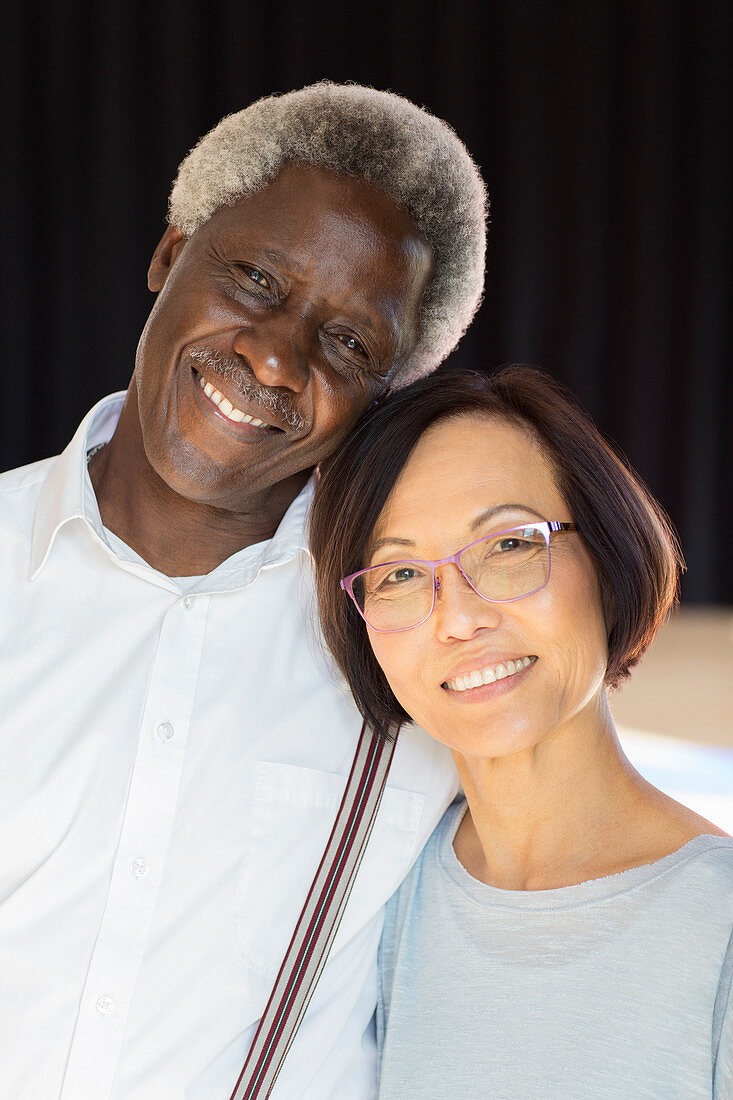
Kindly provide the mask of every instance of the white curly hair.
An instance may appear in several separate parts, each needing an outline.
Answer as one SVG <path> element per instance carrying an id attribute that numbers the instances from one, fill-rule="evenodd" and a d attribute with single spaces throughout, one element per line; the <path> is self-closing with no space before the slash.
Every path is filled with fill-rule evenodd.
<path id="1" fill-rule="evenodd" d="M 341 85 L 324 81 L 285 94 L 260 99 L 245 109 L 228 116 L 198 142 L 181 163 L 169 200 L 169 221 L 189 238 L 221 207 L 267 186 L 287 162 L 316 166 L 360 177 L 383 190 L 408 212 L 432 248 L 435 272 L 421 303 L 419 341 L 410 356 L 399 365 L 391 386 L 398 389 L 432 372 L 456 346 L 474 316 L 482 297 L 488 202 L 484 182 L 467 149 L 449 125 L 400 95 L 355 84 Z"/>

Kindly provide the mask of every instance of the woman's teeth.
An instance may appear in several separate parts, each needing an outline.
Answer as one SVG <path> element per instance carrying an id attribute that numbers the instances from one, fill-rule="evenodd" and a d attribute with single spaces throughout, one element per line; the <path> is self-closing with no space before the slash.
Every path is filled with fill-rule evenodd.
<path id="1" fill-rule="evenodd" d="M 218 408 L 221 413 L 228 419 L 238 423 L 242 422 L 250 424 L 256 427 L 270 427 L 267 423 L 249 415 L 234 407 L 229 400 L 225 397 L 200 375 L 199 378 L 200 385 L 206 395 Z"/>
<path id="2" fill-rule="evenodd" d="M 446 681 L 446 687 L 451 690 L 458 691 L 464 691 L 500 680 L 511 676 L 538 660 L 536 656 L 525 656 L 525 657 L 500 663 L 480 670 L 475 670 L 464 676 L 459 676 L 452 680 Z"/>

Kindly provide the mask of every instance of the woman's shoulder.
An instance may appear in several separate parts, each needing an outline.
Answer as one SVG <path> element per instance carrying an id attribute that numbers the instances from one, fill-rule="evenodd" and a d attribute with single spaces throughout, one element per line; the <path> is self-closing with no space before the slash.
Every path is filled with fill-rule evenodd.
<path id="1" fill-rule="evenodd" d="M 676 896 L 675 908 L 688 904 L 696 910 L 704 900 L 704 907 L 717 906 L 720 915 L 726 914 L 729 931 L 733 926 L 733 838 L 722 829 L 687 808 L 675 803 L 672 811 L 660 825 L 659 831 L 649 830 L 641 839 L 638 855 L 629 866 L 629 871 L 611 877 L 633 889 L 650 887 L 660 898 L 671 892 Z"/>
<path id="2" fill-rule="evenodd" d="M 720 853 L 716 858 L 725 864 L 733 850 L 733 840 L 725 830 L 644 780 L 642 806 L 629 835 L 633 845 L 638 844 L 638 856 L 633 862 L 651 864 L 686 847 L 695 840 L 694 850 L 714 850 Z M 698 838 L 708 838 L 706 842 Z M 716 840 L 723 841 L 719 846 Z"/>
<path id="3" fill-rule="evenodd" d="M 677 858 L 680 864 L 688 863 L 693 867 L 699 863 L 710 869 L 714 869 L 714 875 L 723 890 L 733 890 L 733 838 L 723 832 L 703 832 L 695 835 L 681 845 L 671 856 Z"/>
<path id="4" fill-rule="evenodd" d="M 689 807 L 679 802 L 667 795 L 663 795 L 665 806 L 665 815 L 671 828 L 676 829 L 683 843 L 702 835 L 727 839 L 733 843 L 733 838 L 723 829 Z"/>
<path id="5" fill-rule="evenodd" d="M 378 1033 L 383 1032 L 392 996 L 392 987 L 398 966 L 409 966 L 415 940 L 432 939 L 435 934 L 441 907 L 433 905 L 441 877 L 439 866 L 441 849 L 450 843 L 465 810 L 465 801 L 457 799 L 445 812 L 404 881 L 387 903 L 379 950 L 379 992 Z"/>
<path id="6" fill-rule="evenodd" d="M 383 937 L 383 944 L 388 940 L 398 935 L 406 919 L 416 904 L 422 904 L 422 898 L 426 891 L 429 892 L 437 874 L 441 853 L 446 845 L 452 844 L 453 837 L 465 813 L 466 807 L 465 798 L 460 794 L 444 813 L 407 876 L 387 904 Z"/>

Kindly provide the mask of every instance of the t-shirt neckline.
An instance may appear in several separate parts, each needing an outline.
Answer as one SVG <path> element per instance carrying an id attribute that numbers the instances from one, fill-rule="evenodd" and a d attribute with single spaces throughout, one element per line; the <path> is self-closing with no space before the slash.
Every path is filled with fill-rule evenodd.
<path id="1" fill-rule="evenodd" d="M 484 906 L 517 909 L 556 910 L 597 903 L 647 884 L 700 854 L 717 847 L 733 847 L 733 838 L 707 834 L 699 834 L 670 854 L 650 863 L 569 886 L 535 891 L 507 890 L 484 883 L 472 876 L 460 862 L 453 847 L 455 836 L 468 808 L 467 802 L 460 802 L 446 812 L 435 853 L 440 868 L 459 890 Z"/>

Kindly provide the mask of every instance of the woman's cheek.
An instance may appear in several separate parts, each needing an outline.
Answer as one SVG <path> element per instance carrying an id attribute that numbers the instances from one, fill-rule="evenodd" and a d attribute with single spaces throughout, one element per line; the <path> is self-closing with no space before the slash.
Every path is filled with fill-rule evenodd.
<path id="1" fill-rule="evenodd" d="M 415 639 L 406 634 L 380 635 L 370 631 L 369 636 L 375 656 L 397 700 L 410 716 L 420 725 L 425 726 L 433 709 L 429 702 L 431 694 L 431 681 L 427 669 L 428 665 L 427 656 L 416 651 Z"/>

